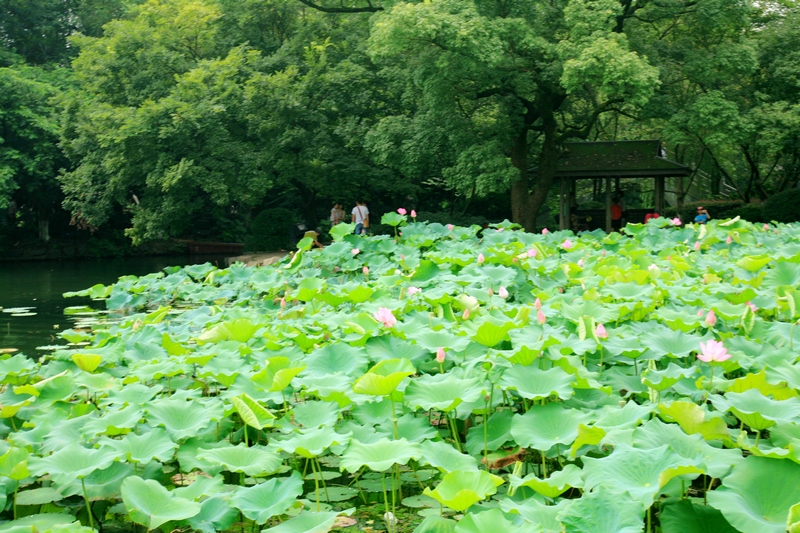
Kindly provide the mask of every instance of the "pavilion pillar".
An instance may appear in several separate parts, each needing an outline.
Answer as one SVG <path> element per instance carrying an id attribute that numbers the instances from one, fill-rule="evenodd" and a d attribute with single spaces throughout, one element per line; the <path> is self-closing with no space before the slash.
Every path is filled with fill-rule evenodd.
<path id="1" fill-rule="evenodd" d="M 567 189 L 566 186 L 566 179 L 562 176 L 559 180 L 559 229 L 562 230 L 566 229 L 565 204 L 565 198 Z"/>
<path id="2" fill-rule="evenodd" d="M 659 214 L 663 216 L 664 209 L 665 193 L 665 177 L 655 177 L 654 180 L 654 197 L 655 211 Z"/>
<path id="3" fill-rule="evenodd" d="M 611 178 L 606 178 L 606 189 L 605 193 L 606 211 L 606 232 L 611 234 L 612 228 L 612 223 L 611 200 L 611 184 L 612 186 Z"/>

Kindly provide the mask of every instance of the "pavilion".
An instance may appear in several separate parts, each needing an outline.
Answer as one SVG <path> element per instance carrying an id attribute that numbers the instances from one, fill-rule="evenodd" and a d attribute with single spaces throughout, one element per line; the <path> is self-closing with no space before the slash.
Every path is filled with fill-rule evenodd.
<path id="1" fill-rule="evenodd" d="M 568 142 L 563 144 L 563 151 L 557 163 L 556 178 L 559 182 L 559 229 L 571 229 L 571 217 L 576 181 L 582 179 L 605 180 L 605 228 L 608 233 L 612 228 L 612 177 L 619 191 L 619 178 L 654 178 L 654 210 L 663 215 L 665 196 L 665 178 L 670 177 L 689 176 L 692 172 L 691 167 L 666 159 L 660 140 L 642 140 L 636 141 Z"/>

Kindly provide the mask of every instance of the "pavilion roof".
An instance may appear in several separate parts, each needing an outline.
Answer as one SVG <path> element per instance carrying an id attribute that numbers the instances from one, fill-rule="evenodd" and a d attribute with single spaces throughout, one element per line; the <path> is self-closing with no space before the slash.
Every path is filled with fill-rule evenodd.
<path id="1" fill-rule="evenodd" d="M 620 177 L 639 178 L 685 176 L 692 172 L 690 167 L 659 156 L 661 142 L 657 140 L 640 140 L 634 141 L 568 142 L 563 144 L 563 151 L 558 161 L 556 177 L 573 179 L 582 178 Z"/>

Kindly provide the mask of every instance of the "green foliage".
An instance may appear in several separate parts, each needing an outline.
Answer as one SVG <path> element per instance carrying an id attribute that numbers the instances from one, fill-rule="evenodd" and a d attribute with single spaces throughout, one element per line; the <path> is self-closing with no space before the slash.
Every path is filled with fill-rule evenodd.
<path id="1" fill-rule="evenodd" d="M 777 194 L 773 196 L 763 204 L 763 216 L 771 221 L 787 223 L 795 222 L 800 220 L 800 211 L 797 206 L 800 205 L 800 189 L 795 188 Z"/>
<path id="2" fill-rule="evenodd" d="M 289 248 L 290 244 L 291 229 L 297 221 L 297 214 L 285 208 L 274 208 L 261 211 L 251 223 L 248 237 L 245 242 L 245 251 L 272 251 Z"/>

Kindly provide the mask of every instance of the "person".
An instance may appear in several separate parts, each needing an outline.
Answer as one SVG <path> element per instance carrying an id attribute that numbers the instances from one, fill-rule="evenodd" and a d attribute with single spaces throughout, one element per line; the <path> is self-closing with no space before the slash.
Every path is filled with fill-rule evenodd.
<path id="1" fill-rule="evenodd" d="M 345 212 L 342 208 L 342 203 L 335 203 L 331 211 L 330 219 L 331 221 L 331 226 L 334 226 L 344 221 Z"/>
<path id="2" fill-rule="evenodd" d="M 697 206 L 697 215 L 694 220 L 695 223 L 702 224 L 706 224 L 711 217 L 706 209 L 701 206 Z"/>
<path id="3" fill-rule="evenodd" d="M 647 213 L 644 218 L 645 225 L 649 220 L 653 219 L 657 219 L 660 218 L 660 214 L 655 211 L 648 213 Z"/>
<path id="4" fill-rule="evenodd" d="M 357 200 L 356 204 L 351 213 L 351 222 L 356 224 L 354 235 L 366 235 L 369 225 L 369 211 L 364 201 L 362 200 Z"/>
<path id="5" fill-rule="evenodd" d="M 319 248 L 323 248 L 323 245 L 318 241 L 319 233 L 318 231 L 314 230 L 305 231 L 304 238 L 311 238 L 313 241 L 312 246 L 315 247 Z"/>
<path id="6" fill-rule="evenodd" d="M 622 216 L 623 212 L 622 207 L 619 202 L 619 198 L 615 197 L 611 206 L 612 229 L 616 231 L 620 231 L 622 224 Z"/>

